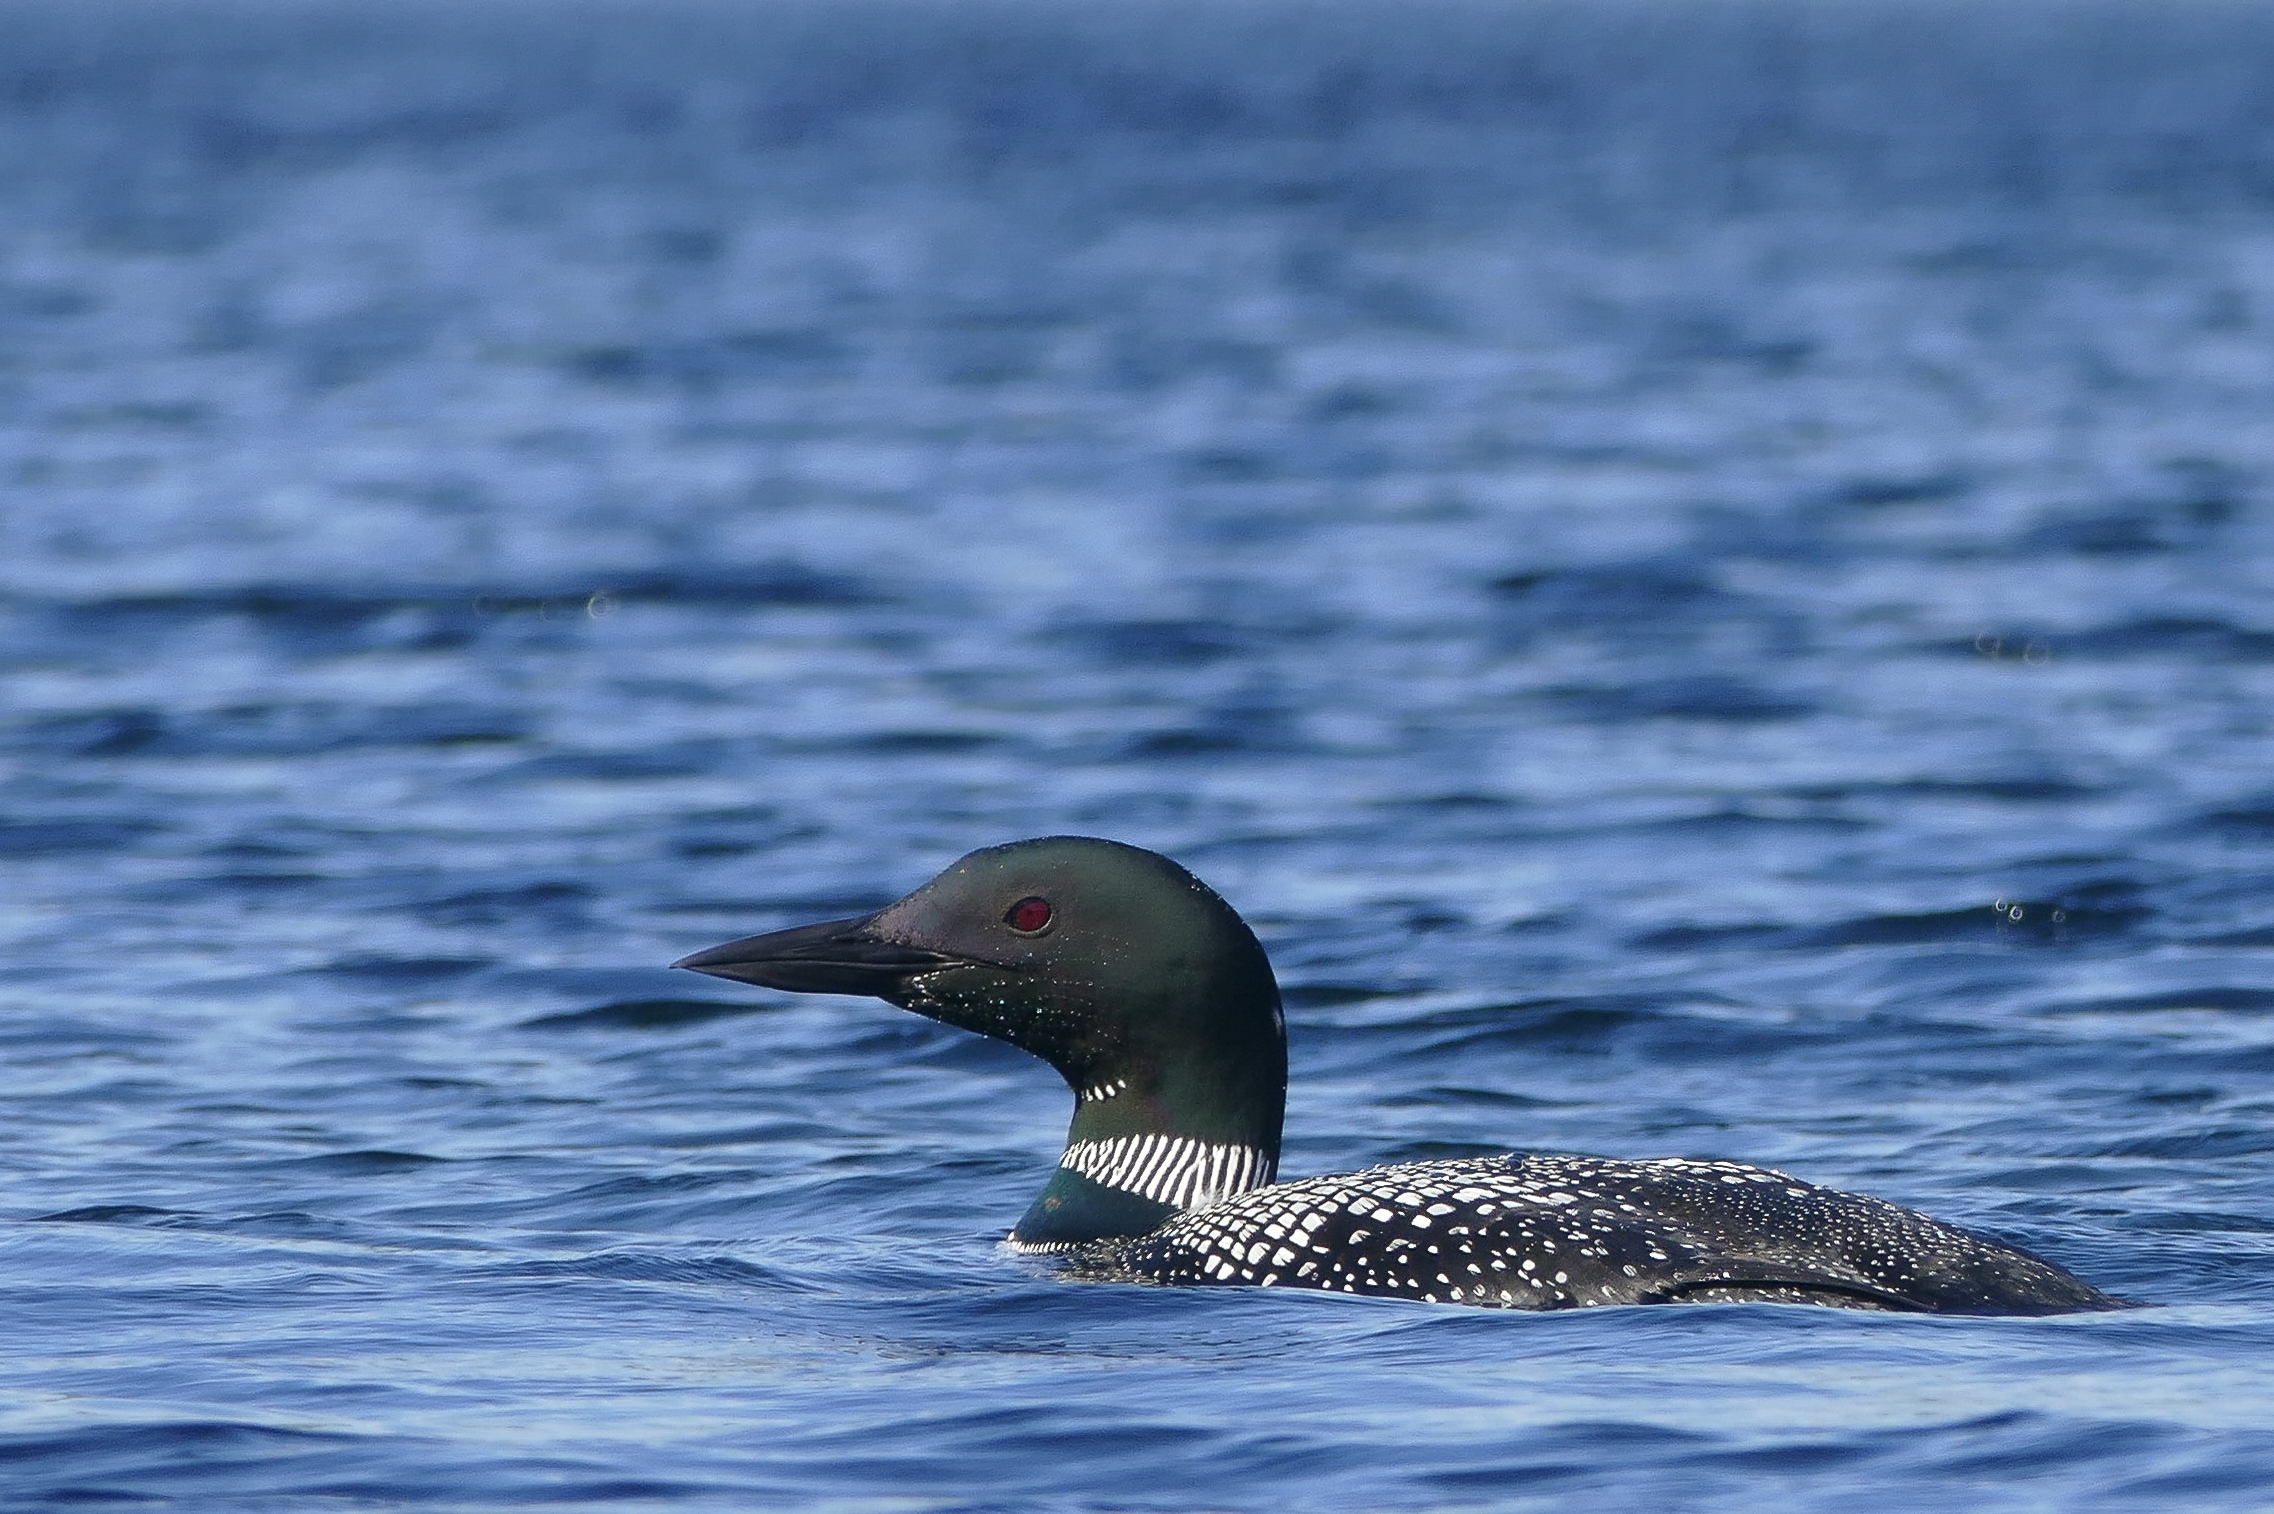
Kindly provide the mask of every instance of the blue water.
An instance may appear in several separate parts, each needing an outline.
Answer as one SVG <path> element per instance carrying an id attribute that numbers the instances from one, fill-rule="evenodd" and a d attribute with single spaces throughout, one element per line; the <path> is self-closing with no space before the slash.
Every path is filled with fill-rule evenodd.
<path id="1" fill-rule="evenodd" d="M 2274 1481 L 2274 13 L 2250 4 L 814 5 L 17 4 L 0 27 L 0 1504 L 238 1509 L 1421 1510 L 2265 1509 Z M 744 991 L 660 966 L 727 937 L 873 907 L 974 846 L 1057 830 L 1107 834 L 1176 855 L 1255 922 L 1288 988 L 1293 1074 L 1285 1172 L 1514 1147 L 1760 1160 L 2017 1239 L 2150 1308 L 2051 1321 L 1893 1318 L 1768 1306 L 1508 1314 L 1282 1293 L 1073 1285 L 995 1247 L 1055 1159 L 1069 1098 L 1038 1063 L 873 1003 Z"/>

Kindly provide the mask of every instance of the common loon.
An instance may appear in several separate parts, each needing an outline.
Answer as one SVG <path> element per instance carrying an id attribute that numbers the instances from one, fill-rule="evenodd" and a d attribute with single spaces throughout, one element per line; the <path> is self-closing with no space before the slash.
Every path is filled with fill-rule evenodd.
<path id="1" fill-rule="evenodd" d="M 1248 1284 L 1536 1310 L 1607 1304 L 1766 1300 L 1897 1311 L 2019 1315 L 2116 1308 L 2123 1304 L 2043 1259 L 1894 1205 L 1734 1162 L 1522 1154 L 1413 1163 L 1276 1183 L 1288 1062 L 1279 992 L 1264 950 L 1238 913 L 1169 858 L 1109 840 L 1051 836 L 974 851 L 907 897 L 871 915 L 752 936 L 686 957 L 673 966 L 781 990 L 873 996 L 936 1020 L 1012 1043 L 1052 1064 L 1075 1092 L 1076 1106 L 1059 1168 L 1008 1237 L 1013 1247 L 1062 1254 L 1080 1276 L 1178 1284 Z"/>

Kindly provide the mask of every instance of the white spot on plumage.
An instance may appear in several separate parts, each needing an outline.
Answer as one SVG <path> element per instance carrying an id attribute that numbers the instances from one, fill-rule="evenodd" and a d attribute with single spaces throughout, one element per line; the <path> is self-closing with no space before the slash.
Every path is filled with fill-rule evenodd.
<path id="1" fill-rule="evenodd" d="M 1638 1164 L 1603 1159 L 1520 1156 L 1425 1163 L 1249 1189 L 1176 1217 L 1120 1252 L 1129 1271 L 1168 1282 L 1225 1279 L 1219 1256 L 1236 1258 L 1228 1273 L 1241 1276 L 1266 1263 L 1293 1285 L 1524 1308 L 1650 1301 L 1694 1285 L 1700 1298 L 1774 1297 L 1805 1302 L 1868 1302 L 1872 1289 L 1893 1289 L 1919 1272 L 1922 1252 L 1975 1250 L 2025 1265 L 2041 1265 L 1879 1201 L 1806 1187 L 1765 1169 L 1674 1159 Z M 1730 1219 L 1741 1213 L 1759 1238 L 1747 1252 L 1723 1262 Z M 1715 1291 L 1715 1272 L 1791 1272 L 1790 1286 L 1732 1282 Z M 1691 1232 L 1681 1217 L 1692 1210 L 1712 1217 L 1705 1232 Z M 1746 1200 L 1732 1198 L 1730 1177 L 1747 1189 Z M 1432 1227 L 1446 1244 L 1424 1244 Z"/>

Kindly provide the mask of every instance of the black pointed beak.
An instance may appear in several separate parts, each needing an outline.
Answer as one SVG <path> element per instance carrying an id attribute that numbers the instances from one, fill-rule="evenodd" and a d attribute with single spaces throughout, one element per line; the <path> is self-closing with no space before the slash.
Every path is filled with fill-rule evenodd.
<path id="1" fill-rule="evenodd" d="M 739 939 L 680 959 L 671 965 L 731 980 L 795 992 L 841 994 L 893 998 L 910 978 L 964 962 L 962 958 L 888 940 L 873 932 L 874 915 L 815 924 Z"/>

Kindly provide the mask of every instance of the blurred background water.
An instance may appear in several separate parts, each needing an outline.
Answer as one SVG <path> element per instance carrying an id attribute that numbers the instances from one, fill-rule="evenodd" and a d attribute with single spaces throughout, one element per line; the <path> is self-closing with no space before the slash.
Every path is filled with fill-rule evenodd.
<path id="1" fill-rule="evenodd" d="M 2264 1508 L 2274 1481 L 2274 12 L 2246 3 L 809 4 L 11 3 L 0 9 L 0 319 L 0 1503 L 900 1510 Z M 740 991 L 659 967 L 725 937 L 881 904 L 972 846 L 1060 830 L 1111 835 L 1177 855 L 1255 921 L 1288 987 L 1294 1073 L 1286 1172 L 1512 1147 L 1758 1159 L 2015 1238 L 2154 1308 L 2059 1321 L 1901 1320 L 1762 1306 L 1512 1315 L 1283 1294 L 1072 1286 L 994 1247 L 1055 1160 L 1068 1098 L 1039 1064 L 877 1005 Z"/>

